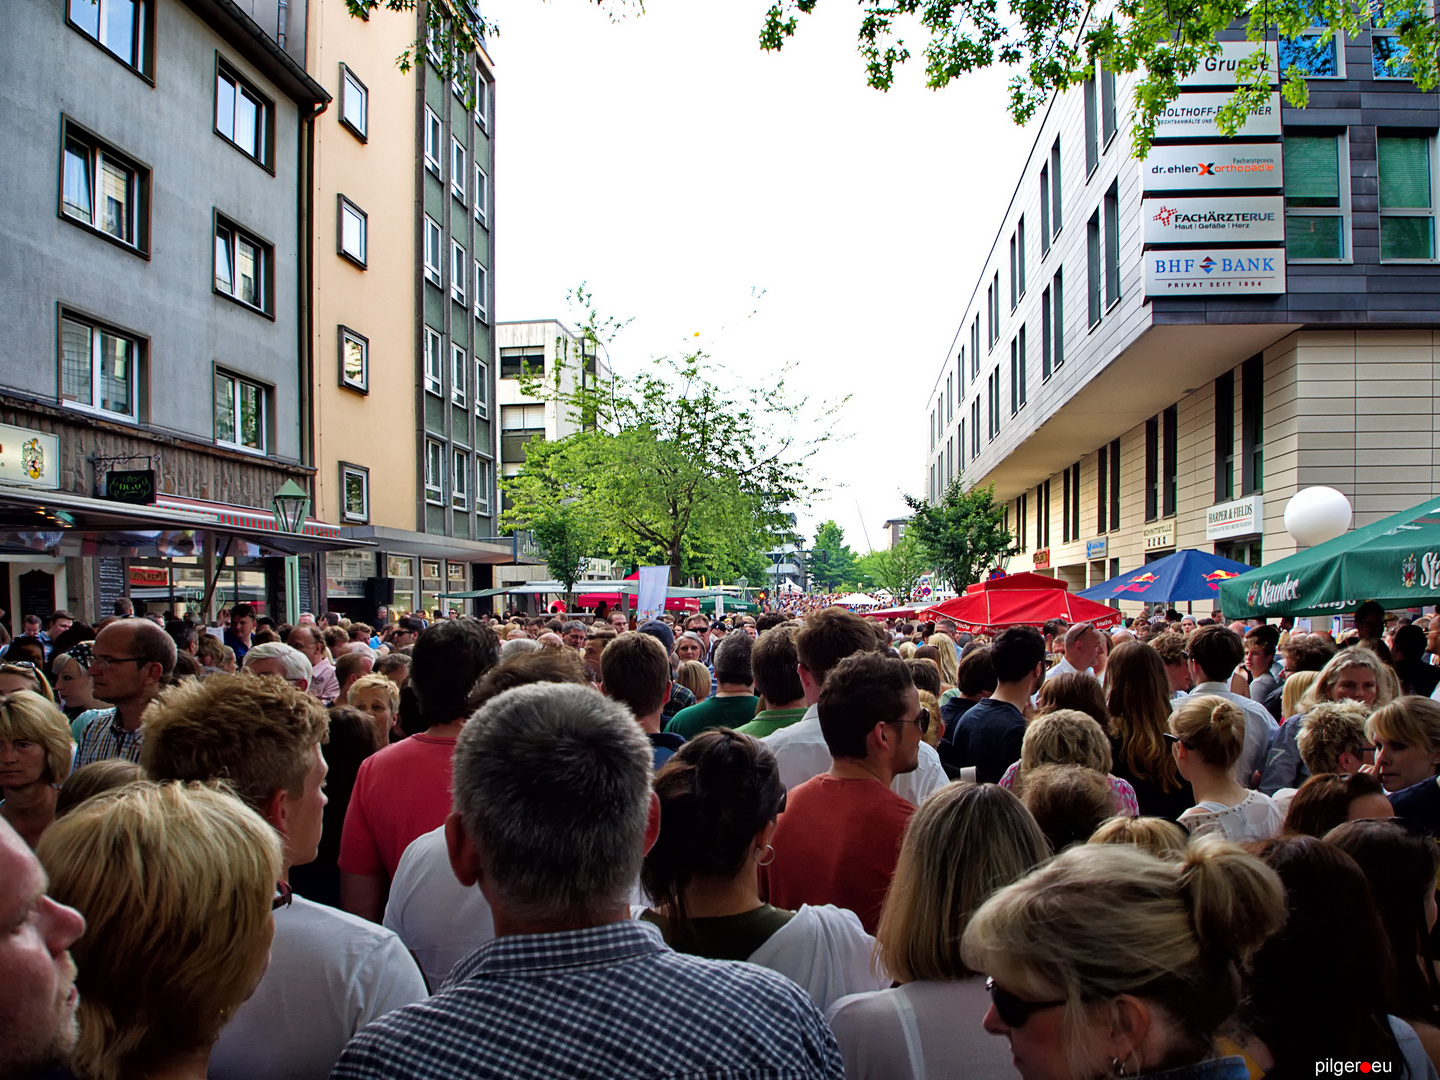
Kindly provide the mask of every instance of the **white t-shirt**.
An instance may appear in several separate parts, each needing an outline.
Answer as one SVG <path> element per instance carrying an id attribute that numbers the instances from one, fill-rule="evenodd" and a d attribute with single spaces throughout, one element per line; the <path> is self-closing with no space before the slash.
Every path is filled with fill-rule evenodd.
<path id="1" fill-rule="evenodd" d="M 495 937 L 491 909 L 478 887 L 463 887 L 455 877 L 450 864 L 443 826 L 415 838 L 407 847 L 398 864 L 391 886 L 383 921 L 384 926 L 395 932 L 414 956 L 432 989 L 439 989 L 456 962 Z"/>
<path id="2" fill-rule="evenodd" d="M 1202 802 L 1180 814 L 1178 822 L 1194 836 L 1218 833 L 1237 843 L 1267 839 L 1278 834 L 1283 826 L 1284 816 L 1269 797 L 1257 790 L 1251 790 L 1241 803 L 1228 807 L 1213 801 Z"/>
<path id="3" fill-rule="evenodd" d="M 275 911 L 275 931 L 269 967 L 252 997 L 240 1006 L 231 1022 L 223 1028 L 211 1054 L 208 1076 L 213 1080 L 326 1080 L 348 1040 L 371 1021 L 403 1005 L 425 999 L 428 993 L 415 963 L 396 934 L 359 917 L 295 896 L 290 905 Z"/>
<path id="4" fill-rule="evenodd" d="M 830 770 L 832 759 L 821 731 L 817 707 L 811 705 L 800 721 L 776 731 L 763 739 L 776 758 L 781 781 L 787 790 Z M 919 746 L 919 763 L 916 770 L 896 776 L 891 785 L 891 790 L 918 807 L 926 797 L 948 783 L 949 779 L 935 749 L 922 741 Z"/>
<path id="5" fill-rule="evenodd" d="M 871 969 L 875 941 L 865 930 L 854 912 L 831 905 L 802 905 L 793 917 L 747 959 L 784 975 L 808 993 L 822 1012 L 843 996 L 882 989 L 891 985 L 892 979 Z"/>

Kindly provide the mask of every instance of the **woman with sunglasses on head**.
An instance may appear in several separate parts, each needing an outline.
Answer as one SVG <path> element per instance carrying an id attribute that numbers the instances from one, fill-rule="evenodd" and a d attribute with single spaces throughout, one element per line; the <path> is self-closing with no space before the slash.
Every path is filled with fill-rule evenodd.
<path id="1" fill-rule="evenodd" d="M 960 949 L 967 967 L 988 974 L 992 1005 L 982 1021 L 987 1032 L 1008 1038 L 1015 1065 L 1024 1080 L 1099 1080 L 1103 1077 L 1162 1077 L 1166 1080 L 1247 1080 L 1243 1057 L 1216 1057 L 1219 1034 L 1240 1005 L 1243 969 L 1250 955 L 1282 925 L 1285 909 L 1284 891 L 1277 876 L 1258 860 L 1220 838 L 1208 837 L 1191 842 L 1182 860 L 1164 861 L 1128 845 L 1094 844 L 1074 847 L 994 896 L 970 920 Z"/>
<path id="2" fill-rule="evenodd" d="M 32 691 L 18 690 L 0 696 L 0 814 L 32 848 L 54 820 L 59 787 L 70 776 L 73 747 L 68 722 L 55 705 Z"/>
<path id="3" fill-rule="evenodd" d="M 849 1080 L 918 1080 L 926 1076 L 1014 1077 L 1015 1071 L 1003 1046 L 985 1034 L 979 1022 L 989 1006 L 983 980 L 961 957 L 960 940 L 968 921 L 991 894 L 1026 874 L 1050 854 L 1046 839 L 1016 796 L 995 785 L 955 783 L 932 794 L 909 821 L 878 929 L 877 958 L 900 986 L 842 999 L 826 1015 L 842 1051 Z"/>
<path id="4" fill-rule="evenodd" d="M 0 661 L 0 694 L 26 690 L 37 693 L 51 703 L 55 703 L 55 694 L 42 669 L 26 660 L 20 661 Z"/>
<path id="5" fill-rule="evenodd" d="M 677 951 L 712 959 L 747 961 L 779 971 L 805 990 L 822 1010 L 843 996 L 888 986 L 891 980 L 871 970 L 873 942 L 853 912 L 828 905 L 804 905 L 792 912 L 760 901 L 757 869 L 775 858 L 770 841 L 787 796 L 773 755 L 763 742 L 723 727 L 705 732 L 682 745 L 655 776 L 654 788 L 660 804 L 661 833 L 642 864 L 641 885 L 654 906 L 639 916 L 659 927 L 667 943 Z"/>
<path id="6" fill-rule="evenodd" d="M 94 685 L 89 673 L 92 641 L 72 645 L 68 652 L 59 652 L 52 659 L 50 668 L 58 701 L 69 720 L 73 721 L 86 711 L 108 708 L 108 704 L 101 701 L 94 695 Z"/>

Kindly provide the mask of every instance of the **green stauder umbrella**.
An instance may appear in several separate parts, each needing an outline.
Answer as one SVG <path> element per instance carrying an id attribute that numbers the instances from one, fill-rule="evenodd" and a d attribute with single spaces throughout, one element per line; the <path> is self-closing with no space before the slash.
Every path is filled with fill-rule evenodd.
<path id="1" fill-rule="evenodd" d="M 760 610 L 756 604 L 739 600 L 738 598 L 726 595 L 724 599 L 724 613 L 756 613 Z M 707 596 L 700 596 L 699 611 L 713 615 L 716 605 L 714 594 Z"/>
<path id="2" fill-rule="evenodd" d="M 1422 504 L 1222 583 L 1220 593 L 1222 611 L 1230 619 L 1292 615 L 1335 614 L 1352 611 L 1366 600 L 1377 600 L 1389 610 L 1440 601 L 1440 497 L 1432 497 Z"/>

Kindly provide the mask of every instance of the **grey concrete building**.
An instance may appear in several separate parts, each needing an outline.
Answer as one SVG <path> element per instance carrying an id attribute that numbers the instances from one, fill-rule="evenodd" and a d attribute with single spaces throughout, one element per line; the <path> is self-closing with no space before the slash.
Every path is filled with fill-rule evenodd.
<path id="1" fill-rule="evenodd" d="M 1295 110 L 1275 99 L 1230 140 L 1214 129 L 1214 108 L 1233 86 L 1233 62 L 1259 47 L 1236 40 L 1187 82 L 1144 162 L 1131 155 L 1128 80 L 1106 72 L 1051 103 L 1020 173 L 1006 215 L 928 399 L 925 484 L 932 501 L 953 481 L 993 485 L 1023 550 L 1010 568 L 1056 574 L 1082 589 L 1181 547 L 1205 547 L 1257 566 L 1296 549 L 1283 524 L 1284 503 L 1300 487 L 1326 483 L 1348 494 L 1360 525 L 1423 500 L 1440 482 L 1440 431 L 1433 420 L 1440 400 L 1440 271 L 1435 238 L 1437 95 L 1420 93 L 1394 60 L 1394 40 L 1381 30 L 1337 42 L 1318 32 L 1267 47 L 1282 68 L 1294 62 L 1309 72 L 1310 107 Z"/>
<path id="2" fill-rule="evenodd" d="M 153 468 L 158 489 L 151 507 L 177 506 L 173 528 L 193 527 L 196 514 L 270 513 L 271 496 L 289 479 L 310 488 L 308 165 L 312 121 L 330 99 L 303 67 L 305 0 L 238 5 L 232 0 L 48 0 L 7 5 L 0 57 L 0 307 L 8 346 L 0 366 L 0 424 L 35 434 L 59 455 L 51 507 L 81 511 L 80 500 L 102 496 L 107 471 Z M 9 597 L 20 575 L 38 568 L 55 579 L 51 603 L 94 614 L 101 598 L 96 560 L 64 559 L 70 548 L 42 544 L 23 559 L 12 558 L 10 578 L 0 586 L 0 607 L 17 612 Z M 244 560 L 219 582 L 222 597 L 276 604 L 275 566 L 258 558 Z M 25 508 L 9 507 L 4 525 L 24 525 Z M 181 564 L 203 577 L 198 552 Z"/>

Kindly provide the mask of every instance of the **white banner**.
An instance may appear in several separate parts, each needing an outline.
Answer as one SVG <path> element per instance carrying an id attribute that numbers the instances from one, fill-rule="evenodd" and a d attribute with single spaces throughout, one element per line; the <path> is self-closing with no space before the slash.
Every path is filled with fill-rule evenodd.
<path id="1" fill-rule="evenodd" d="M 1236 536 L 1253 535 L 1263 533 L 1263 495 L 1256 494 L 1235 501 L 1211 506 L 1206 512 L 1206 540 L 1213 540 Z"/>
<path id="2" fill-rule="evenodd" d="M 658 618 L 664 610 L 667 598 L 670 570 L 669 566 L 641 566 L 638 570 L 637 622 Z"/>
<path id="3" fill-rule="evenodd" d="M 1243 242 L 1258 243 L 1283 242 L 1285 237 L 1283 196 L 1235 196 L 1230 197 L 1174 198 L 1149 197 L 1142 201 L 1143 240 L 1146 245 L 1154 244 Z"/>
<path id="4" fill-rule="evenodd" d="M 1193 73 L 1178 81 L 1181 87 L 1213 86 L 1237 86 L 1236 72 L 1240 62 L 1250 57 L 1263 46 L 1258 42 L 1223 42 L 1218 56 L 1202 58 Z M 1278 47 L 1276 43 L 1270 42 L 1263 45 L 1267 55 L 1267 66 L 1271 76 L 1271 85 L 1278 84 Z"/>
<path id="5" fill-rule="evenodd" d="M 1229 189 L 1283 188 L 1283 158 L 1280 144 L 1240 144 L 1212 143 L 1183 146 L 1155 146 L 1141 164 L 1143 189 L 1147 192 L 1180 190 L 1223 193 Z"/>
<path id="6" fill-rule="evenodd" d="M 1230 92 L 1205 92 L 1201 93 L 1183 93 L 1168 105 L 1157 119 L 1154 137 L 1158 139 L 1197 138 L 1226 138 L 1217 125 L 1217 116 L 1220 108 L 1228 103 L 1232 96 Z M 1248 118 L 1235 136 L 1277 136 L 1281 134 L 1281 110 L 1279 92 L 1274 92 L 1267 103 L 1251 110 Z"/>
<path id="7" fill-rule="evenodd" d="M 1201 247 L 1175 250 L 1149 250 L 1144 255 L 1146 297 L 1181 295 L 1276 295 L 1286 292 L 1285 251 L 1282 247 L 1232 249 L 1213 249 Z"/>
<path id="8" fill-rule="evenodd" d="M 34 487 L 57 488 L 59 459 L 58 437 L 53 434 L 0 424 L 0 481 Z"/>

